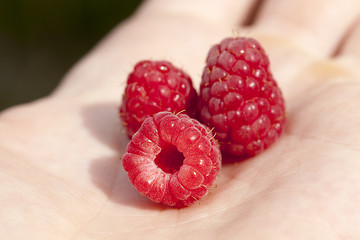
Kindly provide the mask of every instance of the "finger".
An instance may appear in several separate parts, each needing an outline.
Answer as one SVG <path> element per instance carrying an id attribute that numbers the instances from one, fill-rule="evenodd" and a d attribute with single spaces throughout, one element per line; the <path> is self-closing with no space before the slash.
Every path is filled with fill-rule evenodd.
<path id="1" fill-rule="evenodd" d="M 222 26 L 227 28 L 236 27 L 240 22 L 245 22 L 251 13 L 249 12 L 252 8 L 257 2 L 257 0 L 244 0 L 240 1 L 236 0 L 226 0 L 218 1 L 198 0 L 197 1 L 191 0 L 175 0 L 171 1 L 165 0 L 153 0 L 148 2 L 144 7 L 144 11 L 152 12 L 151 14 L 178 15 L 185 15 L 196 18 L 200 21 L 206 21 L 210 22 L 215 26 Z"/>
<path id="2" fill-rule="evenodd" d="M 214 1 L 198 0 L 200 1 L 186 0 L 182 1 L 178 0 L 169 1 L 163 0 L 153 0 L 145 2 L 131 19 L 122 23 L 108 36 L 78 65 L 67 76 L 65 80 L 56 93 L 67 92 L 73 95 L 84 94 L 84 85 L 94 90 L 92 94 L 97 94 L 99 98 L 109 98 L 112 102 L 122 91 L 127 75 L 137 61 L 144 59 L 161 60 L 169 60 L 177 66 L 182 68 L 193 77 L 194 85 L 198 85 L 206 54 L 211 45 L 223 38 L 231 34 L 231 30 L 241 21 L 241 16 L 245 15 L 255 0 L 249 0 L 238 1 L 234 0 Z M 89 97 L 94 99 L 93 95 Z"/>
<path id="3" fill-rule="evenodd" d="M 262 10 L 259 14 L 255 23 L 258 29 L 271 35 L 277 35 L 295 42 L 308 51 L 324 56 L 331 55 L 344 34 L 352 23 L 360 13 L 360 2 L 357 0 L 350 0 L 346 1 L 340 0 L 295 0 L 291 1 L 285 0 L 268 0 L 264 5 Z"/>
<path id="4" fill-rule="evenodd" d="M 360 81 L 360 43 L 360 17 L 357 22 L 353 26 L 344 39 L 341 46 L 340 45 L 339 50 L 336 55 L 334 61 L 345 69 L 353 75 L 354 80 Z"/>
<path id="5" fill-rule="evenodd" d="M 336 0 L 327 1 L 323 0 L 314 1 L 308 0 L 296 0 L 292 1 L 280 0 L 268 0 L 262 7 L 257 16 L 250 33 L 254 37 L 258 38 L 268 52 L 272 65 L 272 69 L 275 76 L 283 90 L 284 94 L 287 99 L 295 99 L 320 81 L 320 80 L 312 78 L 298 78 L 311 68 L 311 71 L 321 71 L 333 68 L 324 62 L 324 57 L 331 55 L 335 50 L 359 11 L 360 2 L 358 3 L 354 0 L 343 2 Z M 301 84 L 293 84 L 299 80 Z"/>
<path id="6" fill-rule="evenodd" d="M 339 54 L 341 55 L 345 55 L 352 56 L 356 58 L 360 58 L 360 15 L 359 18 L 357 22 L 353 27 L 348 35 L 348 36 L 344 41 L 344 43 L 341 50 Z"/>

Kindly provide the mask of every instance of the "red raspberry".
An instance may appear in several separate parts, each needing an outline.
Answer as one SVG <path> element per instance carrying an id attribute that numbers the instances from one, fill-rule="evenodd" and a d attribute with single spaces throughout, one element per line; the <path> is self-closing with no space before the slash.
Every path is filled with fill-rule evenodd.
<path id="1" fill-rule="evenodd" d="M 127 129 L 127 132 L 130 137 L 137 131 L 145 119 L 152 116 L 156 113 L 162 111 L 179 112 L 183 110 L 190 116 L 194 116 L 196 106 L 197 96 L 196 90 L 193 88 L 191 78 L 181 70 L 173 66 L 170 62 L 164 61 L 140 61 L 135 65 L 133 72 L 129 74 L 125 91 L 123 95 L 122 104 L 120 108 L 120 116 Z"/>
<path id="2" fill-rule="evenodd" d="M 224 153 L 228 153 L 237 156 L 251 156 L 259 153 L 271 145 L 281 135 L 286 119 L 284 101 L 282 94 L 269 69 L 269 60 L 260 44 L 255 40 L 251 38 L 225 38 L 221 43 L 214 46 L 209 51 L 206 62 L 206 66 L 203 72 L 200 90 L 199 110 L 201 121 L 211 127 L 215 127 L 216 137 L 221 145 L 221 149 Z"/>
<path id="3" fill-rule="evenodd" d="M 132 139 L 128 145 L 126 152 L 123 158 L 123 167 L 128 172 L 128 176 L 131 182 L 140 193 L 144 194 L 153 201 L 167 206 L 180 207 L 187 206 L 201 198 L 207 194 L 209 189 L 213 184 L 221 166 L 221 154 L 218 146 L 208 128 L 197 121 L 184 114 L 175 115 L 169 112 L 159 112 L 153 117 L 147 118 L 138 131 L 133 135 Z"/>

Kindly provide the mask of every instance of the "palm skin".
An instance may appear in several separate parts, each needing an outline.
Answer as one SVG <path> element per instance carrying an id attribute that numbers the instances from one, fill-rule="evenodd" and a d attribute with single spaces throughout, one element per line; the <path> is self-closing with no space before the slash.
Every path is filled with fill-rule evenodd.
<path id="1" fill-rule="evenodd" d="M 324 1 L 303 1 L 267 0 L 257 13 L 255 22 L 249 26 L 237 26 L 254 11 L 253 1 L 193 1 L 169 1 L 153 0 L 145 3 L 132 18 L 122 24 L 72 70 L 52 95 L 38 101 L 6 110 L 0 114 L 0 204 L 0 231 L 5 239 L 162 239 L 360 239 L 360 233 L 360 144 L 360 110 L 360 73 L 358 69 L 360 56 L 360 26 L 353 23 L 359 15 L 360 5 L 357 1 Z M 287 105 L 288 124 L 282 137 L 264 153 L 245 161 L 223 167 L 211 195 L 193 206 L 182 209 L 163 208 L 140 196 L 128 180 L 121 166 L 121 157 L 128 142 L 117 116 L 117 109 L 127 73 L 135 62 L 144 58 L 169 60 L 185 69 L 193 78 L 195 86 L 198 86 L 206 53 L 211 45 L 230 35 L 236 26 L 239 34 L 254 37 L 264 46 L 270 58 L 273 73 L 283 91 Z M 327 6 L 322 12 L 312 5 Z M 338 18 L 331 17 L 336 11 Z"/>

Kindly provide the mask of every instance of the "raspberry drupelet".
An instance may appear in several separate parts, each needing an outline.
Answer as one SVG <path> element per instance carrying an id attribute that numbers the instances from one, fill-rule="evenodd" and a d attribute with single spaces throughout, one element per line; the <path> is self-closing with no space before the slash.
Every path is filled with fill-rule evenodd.
<path id="1" fill-rule="evenodd" d="M 258 154 L 275 142 L 277 138 L 281 135 L 286 121 L 284 99 L 280 90 L 269 68 L 269 60 L 263 49 L 257 41 L 251 38 L 240 38 L 227 38 L 211 48 L 208 54 L 200 88 L 200 97 L 198 107 L 200 115 L 200 121 L 214 129 L 223 153 L 227 153 L 236 156 L 248 157 Z"/>
<path id="2" fill-rule="evenodd" d="M 159 112 L 154 117 L 150 117 L 145 120 L 140 128 L 133 136 L 127 147 L 126 153 L 123 157 L 123 167 L 128 173 L 129 179 L 138 191 L 146 196 L 153 201 L 167 206 L 176 207 L 185 207 L 195 202 L 205 196 L 213 184 L 221 166 L 221 155 L 220 150 L 210 130 L 204 125 L 184 114 L 175 114 L 168 112 Z"/>
<path id="3" fill-rule="evenodd" d="M 160 111 L 179 112 L 185 109 L 185 113 L 192 117 L 194 116 L 196 108 L 197 96 L 196 90 L 193 87 L 191 78 L 185 72 L 166 61 L 155 61 L 145 60 L 137 63 L 128 77 L 126 86 L 119 112 L 120 117 L 127 130 L 127 134 L 131 138 L 134 133 L 138 130 L 144 120 Z"/>

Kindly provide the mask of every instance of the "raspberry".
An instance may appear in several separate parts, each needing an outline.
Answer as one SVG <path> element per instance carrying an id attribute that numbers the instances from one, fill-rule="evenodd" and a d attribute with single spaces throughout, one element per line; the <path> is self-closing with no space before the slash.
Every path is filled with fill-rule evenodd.
<path id="1" fill-rule="evenodd" d="M 140 61 L 135 66 L 133 71 L 128 76 L 126 89 L 123 95 L 122 104 L 120 108 L 120 116 L 126 128 L 130 138 L 139 128 L 145 119 L 152 116 L 156 113 L 162 111 L 179 112 L 183 110 L 190 116 L 194 116 L 196 108 L 197 95 L 196 91 L 193 87 L 191 78 L 181 70 L 173 66 L 170 62 L 164 61 Z"/>
<path id="2" fill-rule="evenodd" d="M 214 128 L 216 133 L 216 137 L 221 147 L 222 152 L 235 156 L 249 157 L 259 153 L 270 146 L 281 134 L 286 121 L 284 100 L 282 94 L 269 69 L 269 60 L 260 44 L 255 40 L 251 38 L 225 38 L 221 43 L 214 46 L 209 51 L 202 77 L 200 89 L 200 99 L 198 104 L 200 115 L 200 121 L 209 126 Z"/>
<path id="3" fill-rule="evenodd" d="M 206 195 L 209 189 L 213 184 L 221 166 L 221 154 L 218 146 L 208 128 L 194 119 L 185 114 L 180 114 L 176 115 L 169 112 L 159 112 L 154 117 L 150 117 L 145 120 L 138 131 L 134 134 L 127 147 L 126 153 L 123 157 L 123 167 L 128 173 L 129 179 L 138 191 L 146 196 L 153 201 L 167 206 L 178 207 L 188 206 Z"/>

